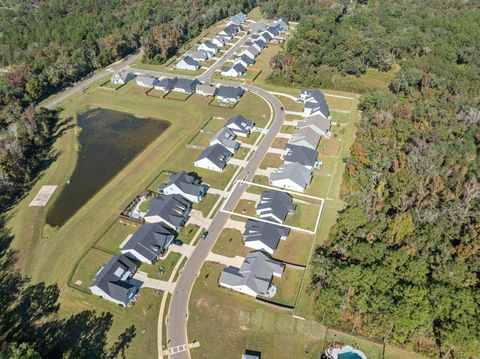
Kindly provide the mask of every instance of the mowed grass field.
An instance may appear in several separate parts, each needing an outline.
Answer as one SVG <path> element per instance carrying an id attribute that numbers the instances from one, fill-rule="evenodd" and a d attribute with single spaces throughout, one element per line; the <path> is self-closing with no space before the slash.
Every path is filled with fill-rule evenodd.
<path id="1" fill-rule="evenodd" d="M 157 297 L 141 295 L 138 303 L 131 308 L 121 309 L 109 302 L 100 300 L 90 295 L 69 287 L 67 282 L 79 259 L 85 256 L 88 262 L 81 261 L 85 269 L 77 278 L 81 280 L 83 289 L 89 286 L 89 282 L 107 258 L 106 253 L 118 251 L 118 246 L 134 228 L 119 227 L 112 233 L 107 233 L 108 238 L 101 238 L 118 218 L 119 213 L 136 195 L 149 186 L 155 188 L 158 181 L 168 178 L 161 172 L 179 170 L 196 171 L 206 183 L 222 188 L 230 179 L 236 169 L 233 165 L 221 174 L 196 169 L 192 163 L 197 154 L 195 150 L 187 149 L 186 144 L 212 116 L 227 118 L 240 114 L 260 122 L 270 116 L 269 106 L 259 97 L 248 92 L 233 109 L 210 106 L 207 99 L 194 94 L 186 101 L 182 101 L 146 96 L 143 89 L 137 86 L 134 81 L 114 92 L 99 88 L 98 84 L 104 82 L 108 78 L 103 78 L 94 86 L 63 103 L 62 117 L 69 121 L 70 126 L 54 145 L 59 157 L 45 172 L 27 197 L 11 211 L 11 220 L 9 224 L 15 237 L 14 245 L 19 251 L 19 267 L 36 282 L 57 283 L 61 289 L 61 316 L 73 314 L 86 309 L 112 312 L 114 316 L 113 326 L 108 338 L 112 341 L 129 325 L 137 326 L 137 335 L 127 352 L 127 357 L 154 357 L 156 353 L 155 337 L 158 306 Z M 75 115 L 91 108 L 104 108 L 131 113 L 139 117 L 168 120 L 172 125 L 90 199 L 65 225 L 58 229 L 44 228 L 45 215 L 48 208 L 31 208 L 27 206 L 42 185 L 49 184 L 63 185 L 71 175 L 76 164 L 78 130 L 75 124 Z M 100 239 L 100 245 L 108 251 L 90 255 L 90 247 Z M 147 318 L 152 329 L 141 333 L 138 328 L 144 328 Z M 214 197 L 208 197 L 205 202 L 206 207 L 212 207 Z M 147 317 L 142 313 L 149 312 Z M 152 301 L 148 303 L 148 296 Z"/>

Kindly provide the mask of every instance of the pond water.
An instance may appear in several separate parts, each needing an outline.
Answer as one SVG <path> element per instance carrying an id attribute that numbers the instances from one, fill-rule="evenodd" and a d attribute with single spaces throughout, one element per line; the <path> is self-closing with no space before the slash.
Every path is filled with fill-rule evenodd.
<path id="1" fill-rule="evenodd" d="M 130 161 L 169 127 L 169 121 L 146 119 L 141 119 L 126 113 L 102 109 L 95 109 L 80 114 L 77 118 L 78 125 L 81 129 L 78 141 L 80 145 L 77 164 L 68 184 L 66 184 L 48 212 L 46 222 L 53 227 L 61 226 Z"/>

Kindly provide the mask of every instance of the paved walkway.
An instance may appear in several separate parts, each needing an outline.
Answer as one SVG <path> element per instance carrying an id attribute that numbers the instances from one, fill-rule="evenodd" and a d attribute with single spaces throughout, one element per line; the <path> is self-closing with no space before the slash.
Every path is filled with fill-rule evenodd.
<path id="1" fill-rule="evenodd" d="M 203 216 L 202 212 L 192 209 L 190 213 L 190 217 L 188 221 L 189 224 L 192 224 L 197 225 L 201 227 L 208 228 L 210 225 L 212 220 L 204 217 Z"/>
<path id="2" fill-rule="evenodd" d="M 246 167 L 248 163 L 248 161 L 244 160 L 237 159 L 235 158 L 231 158 L 228 163 L 231 164 L 241 167 Z"/>
<path id="3" fill-rule="evenodd" d="M 172 292 L 175 286 L 175 282 L 168 282 L 166 281 L 149 278 L 147 273 L 141 271 L 137 271 L 134 275 L 133 278 L 143 282 L 143 283 L 142 287 L 149 288 L 151 288 L 159 290 L 166 292 Z"/>
<path id="4" fill-rule="evenodd" d="M 244 258 L 239 256 L 231 257 L 229 257 L 210 252 L 207 257 L 207 260 L 213 262 L 222 264 L 226 266 L 231 266 L 235 267 L 240 268 L 244 260 Z"/>
<path id="5" fill-rule="evenodd" d="M 286 114 L 298 116 L 303 117 L 307 116 L 302 112 L 290 111 L 285 111 Z"/>
<path id="6" fill-rule="evenodd" d="M 192 254 L 195 248 L 195 246 L 184 243 L 185 244 L 180 245 L 172 244 L 169 246 L 169 251 L 176 252 L 174 253 L 179 253 L 187 257 L 190 257 Z"/>
<path id="7" fill-rule="evenodd" d="M 259 168 L 255 171 L 255 175 L 257 175 L 269 177 L 271 173 L 272 173 L 277 169 L 275 168 L 270 167 L 266 169 L 263 169 Z"/>
<path id="8" fill-rule="evenodd" d="M 281 132 L 279 132 L 276 137 L 279 138 L 283 138 L 290 139 L 292 138 L 292 134 L 285 133 Z"/>
<path id="9" fill-rule="evenodd" d="M 257 202 L 260 200 L 260 195 L 258 194 L 253 193 L 245 191 L 240 198 L 252 201 Z"/>
<path id="10" fill-rule="evenodd" d="M 286 150 L 284 149 L 272 147 L 270 147 L 268 151 L 268 153 L 272 153 L 281 155 L 282 156 L 286 154 Z"/>
<path id="11" fill-rule="evenodd" d="M 221 196 L 222 197 L 227 197 L 228 193 L 226 191 L 218 189 L 211 187 L 208 189 L 208 193 Z"/>
<path id="12" fill-rule="evenodd" d="M 284 125 L 293 126 L 297 126 L 299 121 L 300 120 L 293 120 L 291 121 L 284 121 Z"/>
<path id="13" fill-rule="evenodd" d="M 231 228 L 236 229 L 242 232 L 243 233 L 245 225 L 245 222 L 234 220 L 230 218 L 226 221 L 225 228 Z"/>
<path id="14" fill-rule="evenodd" d="M 256 150 L 258 147 L 258 146 L 251 144 L 243 143 L 242 141 L 241 146 L 242 147 L 243 147 Z"/>

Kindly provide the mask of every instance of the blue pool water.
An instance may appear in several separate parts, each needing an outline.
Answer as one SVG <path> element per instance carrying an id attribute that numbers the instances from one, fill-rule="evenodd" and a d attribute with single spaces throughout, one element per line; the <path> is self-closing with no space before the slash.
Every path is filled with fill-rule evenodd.
<path id="1" fill-rule="evenodd" d="M 342 353 L 338 354 L 338 359 L 361 359 L 361 356 L 356 353 L 352 352 L 344 352 L 346 353 Z"/>

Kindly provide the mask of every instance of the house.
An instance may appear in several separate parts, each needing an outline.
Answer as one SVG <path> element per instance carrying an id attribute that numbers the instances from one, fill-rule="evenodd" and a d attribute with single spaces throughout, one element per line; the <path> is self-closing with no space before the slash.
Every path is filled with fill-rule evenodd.
<path id="1" fill-rule="evenodd" d="M 289 144 L 285 147 L 287 151 L 284 157 L 284 164 L 294 163 L 298 163 L 310 170 L 317 166 L 317 161 L 318 153 L 316 150 L 302 146 Z"/>
<path id="2" fill-rule="evenodd" d="M 222 67 L 221 71 L 221 75 L 223 76 L 232 77 L 239 77 L 243 75 L 247 70 L 241 63 L 233 63 L 235 64 L 231 67 Z"/>
<path id="3" fill-rule="evenodd" d="M 241 115 L 237 115 L 237 116 L 230 118 L 227 122 L 225 126 L 225 127 L 229 129 L 238 136 L 243 137 L 248 137 L 250 134 L 255 124 L 252 120 L 247 119 Z"/>
<path id="4" fill-rule="evenodd" d="M 266 42 L 262 39 L 264 38 L 259 37 L 258 38 L 252 41 L 252 46 L 256 46 L 260 51 L 266 48 Z"/>
<path id="5" fill-rule="evenodd" d="M 224 28 L 218 35 L 229 36 L 231 40 L 234 36 L 241 30 L 233 24 L 230 24 Z"/>
<path id="6" fill-rule="evenodd" d="M 280 32 L 287 32 L 289 28 L 289 23 L 287 19 L 285 18 L 278 18 L 273 26 Z"/>
<path id="7" fill-rule="evenodd" d="M 233 154 L 234 154 L 237 149 L 239 148 L 240 144 L 239 142 L 235 141 L 236 137 L 235 133 L 231 130 L 228 128 L 224 127 L 214 134 L 210 142 L 210 146 L 212 146 L 216 144 L 219 144 L 226 148 L 227 150 Z"/>
<path id="8" fill-rule="evenodd" d="M 253 47 L 259 53 L 261 52 L 263 48 L 258 44 L 254 41 L 250 41 L 250 40 L 244 43 L 245 47 Z"/>
<path id="9" fill-rule="evenodd" d="M 305 89 L 302 90 L 298 100 L 298 102 L 304 104 L 304 113 L 307 115 L 319 114 L 328 119 L 330 118 L 330 111 L 323 94 L 320 90 L 311 90 Z"/>
<path id="10" fill-rule="evenodd" d="M 136 79 L 136 84 L 143 87 L 148 88 L 154 88 L 158 81 L 158 79 L 154 77 L 149 75 L 144 75 L 146 76 L 137 76 Z"/>
<path id="11" fill-rule="evenodd" d="M 255 47 L 251 46 L 245 46 L 247 47 L 242 47 L 238 53 L 238 56 L 245 56 L 249 57 L 252 61 L 253 64 L 253 61 L 260 52 L 260 50 L 257 50 Z"/>
<path id="12" fill-rule="evenodd" d="M 270 42 L 271 41 L 273 37 L 271 33 L 267 31 L 263 31 L 260 35 L 263 39 L 265 42 L 266 43 Z"/>
<path id="13" fill-rule="evenodd" d="M 312 179 L 312 172 L 305 167 L 300 164 L 296 163 L 291 163 L 287 164 L 284 164 L 280 169 L 275 172 L 270 174 L 269 181 L 271 185 L 278 187 L 292 190 L 300 192 L 303 192 L 305 188 L 309 185 Z"/>
<path id="14" fill-rule="evenodd" d="M 235 35 L 233 32 L 227 32 L 225 29 L 223 30 L 216 36 L 224 38 L 227 42 L 230 42 Z"/>
<path id="15" fill-rule="evenodd" d="M 219 86 L 217 90 L 216 98 L 220 101 L 224 102 L 228 102 L 230 103 L 239 101 L 240 99 L 243 95 L 245 91 L 243 88 L 239 87 L 223 86 Z"/>
<path id="16" fill-rule="evenodd" d="M 177 231 L 186 223 L 189 218 L 189 214 L 191 210 L 191 202 L 179 194 L 174 194 L 170 195 L 161 195 L 155 198 L 150 202 L 147 213 L 144 217 L 145 222 L 150 223 L 155 223 L 162 222 L 173 229 Z"/>
<path id="17" fill-rule="evenodd" d="M 104 266 L 100 270 L 96 275 L 92 284 L 89 288 L 93 294 L 111 301 L 122 306 L 126 306 L 133 300 L 134 300 L 142 284 L 143 283 L 132 278 L 137 270 L 137 266 L 129 259 L 123 255 L 119 256 L 115 256 Z"/>
<path id="18" fill-rule="evenodd" d="M 154 88 L 157 90 L 159 90 L 165 92 L 169 92 L 173 89 L 175 85 L 176 79 L 166 78 L 166 77 L 161 79 L 155 84 Z"/>
<path id="19" fill-rule="evenodd" d="M 259 295 L 271 297 L 276 293 L 276 289 L 272 283 L 273 277 L 281 277 L 285 268 L 284 264 L 269 257 L 264 253 L 260 251 L 256 251 L 248 254 L 245 258 L 240 268 L 229 266 L 222 271 L 219 280 L 219 284 L 224 287 L 255 297 Z"/>
<path id="20" fill-rule="evenodd" d="M 174 84 L 173 91 L 190 94 L 195 92 L 197 84 L 199 83 L 199 81 L 195 79 L 195 80 L 184 78 L 176 78 L 176 80 Z"/>
<path id="21" fill-rule="evenodd" d="M 159 192 L 166 195 L 177 194 L 181 195 L 190 201 L 195 203 L 199 203 L 205 195 L 208 189 L 208 185 L 202 185 L 199 179 L 194 176 L 190 175 L 183 171 L 179 172 L 171 175 L 167 184 L 160 184 L 158 188 Z"/>
<path id="22" fill-rule="evenodd" d="M 121 71 L 113 74 L 111 78 L 111 82 L 118 85 L 122 85 L 127 83 L 129 81 L 135 77 L 135 75 L 127 71 Z"/>
<path id="23" fill-rule="evenodd" d="M 260 200 L 256 207 L 256 212 L 258 216 L 262 219 L 276 222 L 281 224 L 286 218 L 288 214 L 293 212 L 295 208 L 292 196 L 285 192 L 277 190 L 266 190 L 261 193 Z"/>
<path id="24" fill-rule="evenodd" d="M 272 26 L 270 26 L 268 27 L 264 30 L 270 34 L 272 38 L 277 36 L 279 35 L 279 31 L 274 27 Z"/>
<path id="25" fill-rule="evenodd" d="M 199 69 L 200 67 L 199 63 L 196 60 L 189 56 L 186 56 L 180 60 L 175 66 L 178 69 L 186 70 L 191 71 L 195 71 Z"/>
<path id="26" fill-rule="evenodd" d="M 201 50 L 193 52 L 190 56 L 193 59 L 197 61 L 206 61 L 212 57 L 212 53 L 207 51 Z"/>
<path id="27" fill-rule="evenodd" d="M 240 12 L 233 16 L 231 18 L 229 22 L 235 25 L 243 25 L 248 18 L 249 17 L 245 14 Z"/>
<path id="28" fill-rule="evenodd" d="M 215 54 L 217 53 L 219 49 L 217 45 L 215 45 L 212 41 L 208 40 L 205 40 L 198 48 L 198 50 L 202 50 Z"/>
<path id="29" fill-rule="evenodd" d="M 212 97 L 215 95 L 216 91 L 216 87 L 209 85 L 200 84 L 196 86 L 196 93 L 203 96 L 208 97 Z"/>
<path id="30" fill-rule="evenodd" d="M 321 114 L 315 114 L 305 118 L 304 121 L 299 122 L 297 126 L 300 129 L 314 132 L 321 136 L 326 136 L 326 137 L 330 136 L 330 131 L 331 123 L 328 118 L 326 118 Z"/>
<path id="31" fill-rule="evenodd" d="M 245 54 L 242 55 L 235 58 L 234 63 L 235 64 L 239 63 L 240 64 L 246 68 L 251 65 L 254 64 L 255 61 L 251 58 Z"/>
<path id="32" fill-rule="evenodd" d="M 306 147 L 313 150 L 316 150 L 322 136 L 314 130 L 308 127 L 300 127 L 295 130 L 292 135 L 291 139 L 289 140 L 289 144 L 293 145 Z"/>
<path id="33" fill-rule="evenodd" d="M 277 248 L 280 241 L 286 239 L 290 231 L 287 227 L 279 226 L 274 224 L 248 219 L 245 225 L 245 228 L 243 234 L 243 239 L 246 247 L 252 248 L 258 250 L 262 250 L 272 255 Z"/>
<path id="34" fill-rule="evenodd" d="M 199 167 L 218 172 L 222 172 L 225 167 L 232 156 L 232 153 L 223 146 L 219 144 L 215 144 L 210 146 L 203 150 L 201 154 L 197 158 L 194 163 L 195 167 Z"/>
<path id="35" fill-rule="evenodd" d="M 216 36 L 216 37 L 211 40 L 213 44 L 220 48 L 224 47 L 225 45 L 228 41 L 228 39 L 223 36 L 219 35 Z"/>
<path id="36" fill-rule="evenodd" d="M 121 250 L 122 254 L 128 256 L 132 256 L 136 259 L 144 263 L 153 264 L 167 251 L 170 244 L 172 243 L 176 236 L 171 230 L 164 225 L 159 223 L 150 223 L 146 224 L 143 224 L 130 238 L 125 244 Z"/>

